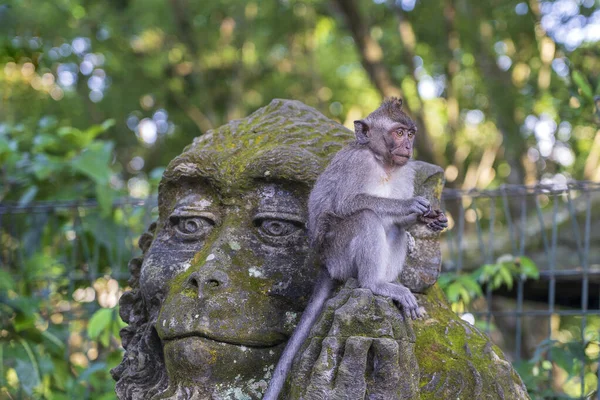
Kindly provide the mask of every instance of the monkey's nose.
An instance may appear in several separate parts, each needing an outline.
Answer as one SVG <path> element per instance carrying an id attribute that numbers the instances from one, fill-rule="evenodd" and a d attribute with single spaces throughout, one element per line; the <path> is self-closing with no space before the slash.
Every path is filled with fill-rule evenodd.
<path id="1" fill-rule="evenodd" d="M 196 291 L 199 298 L 201 298 L 217 290 L 221 290 L 227 287 L 229 280 L 227 275 L 224 271 L 214 270 L 206 273 L 200 271 L 196 271 L 189 275 L 186 282 L 186 288 Z"/>

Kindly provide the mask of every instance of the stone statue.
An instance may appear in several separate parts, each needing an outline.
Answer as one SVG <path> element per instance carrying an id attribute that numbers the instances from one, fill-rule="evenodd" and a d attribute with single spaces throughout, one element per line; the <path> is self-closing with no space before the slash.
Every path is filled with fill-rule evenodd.
<path id="1" fill-rule="evenodd" d="M 305 227 L 307 198 L 313 182 L 333 155 L 354 137 L 352 132 L 298 101 L 276 100 L 244 119 L 231 122 L 194 140 L 166 169 L 159 190 L 159 219 L 139 241 L 144 255 L 129 262 L 131 291 L 124 293 L 120 301 L 120 315 L 129 325 L 120 332 L 126 352 L 120 365 L 112 370 L 119 399 L 261 399 L 279 356 L 308 299 L 319 268 L 306 260 L 309 250 Z M 376 296 L 349 281 L 333 295 L 295 362 L 283 396 L 287 399 L 451 399 L 528 399 L 523 383 L 501 351 L 486 336 L 451 312 L 442 292 L 435 285 L 441 263 L 437 234 L 416 225 L 410 232 L 415 241 L 401 280 L 412 290 L 428 314 L 422 321 L 404 321 L 397 307 L 387 298 Z M 438 207 L 442 188 L 442 169 L 418 161 L 416 182 L 417 192 Z"/>

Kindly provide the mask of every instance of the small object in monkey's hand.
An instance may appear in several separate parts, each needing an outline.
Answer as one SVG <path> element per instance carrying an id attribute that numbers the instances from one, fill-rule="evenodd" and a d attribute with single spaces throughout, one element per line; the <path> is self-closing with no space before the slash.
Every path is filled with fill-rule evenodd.
<path id="1" fill-rule="evenodd" d="M 442 211 L 438 209 L 430 209 L 430 210 L 418 218 L 422 223 L 426 224 L 428 228 L 434 231 L 438 232 L 443 230 L 448 227 L 448 219 Z"/>

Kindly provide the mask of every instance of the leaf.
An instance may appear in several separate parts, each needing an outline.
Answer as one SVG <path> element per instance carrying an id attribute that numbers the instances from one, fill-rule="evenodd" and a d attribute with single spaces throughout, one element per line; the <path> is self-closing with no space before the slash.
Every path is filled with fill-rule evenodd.
<path id="1" fill-rule="evenodd" d="M 480 268 L 473 272 L 473 277 L 479 281 L 480 283 L 484 283 L 488 282 L 493 273 L 496 268 L 496 264 L 484 264 L 484 265 L 480 267 Z"/>
<path id="2" fill-rule="evenodd" d="M 531 359 L 531 361 L 536 362 L 540 361 L 544 352 L 549 349 L 556 343 L 558 343 L 558 341 L 550 339 L 546 339 L 541 342 L 538 345 Z"/>
<path id="3" fill-rule="evenodd" d="M 60 140 L 56 136 L 48 134 L 43 133 L 35 136 L 33 143 L 32 152 L 35 153 L 56 152 L 60 152 L 62 147 L 65 145 L 61 145 Z"/>
<path id="4" fill-rule="evenodd" d="M 38 187 L 34 185 L 29 187 L 21 197 L 19 201 L 19 206 L 24 206 L 30 203 L 34 198 L 38 191 Z"/>
<path id="5" fill-rule="evenodd" d="M 574 70 L 572 74 L 572 78 L 574 82 L 579 88 L 584 96 L 593 101 L 593 91 L 591 87 L 586 78 L 580 71 Z"/>
<path id="6" fill-rule="evenodd" d="M 49 156 L 46 154 L 41 153 L 34 155 L 32 164 L 31 168 L 33 173 L 35 177 L 38 181 L 44 181 L 50 178 L 57 178 L 56 174 L 60 173 L 60 169 L 63 167 L 63 163 L 56 157 Z"/>
<path id="7" fill-rule="evenodd" d="M 96 198 L 98 202 L 100 209 L 102 217 L 107 217 L 111 215 L 112 211 L 114 196 L 114 191 L 109 185 L 105 185 L 97 184 L 95 188 L 96 190 Z"/>
<path id="8" fill-rule="evenodd" d="M 110 343 L 110 339 L 112 334 L 110 327 L 109 329 L 104 329 L 101 334 L 100 336 L 100 340 L 101 344 L 105 347 L 108 347 Z"/>
<path id="9" fill-rule="evenodd" d="M 461 286 L 459 291 L 462 299 L 465 304 L 469 304 L 471 300 L 471 297 L 468 290 L 463 286 Z"/>
<path id="10" fill-rule="evenodd" d="M 41 332 L 42 336 L 54 345 L 58 350 L 63 351 L 64 351 L 65 345 L 59 338 L 52 333 L 47 330 Z M 50 346 L 46 346 L 47 349 Z"/>
<path id="11" fill-rule="evenodd" d="M 499 273 L 498 275 L 495 275 L 492 281 L 492 289 L 496 289 L 502 286 L 503 280 L 502 281 L 502 277 Z"/>
<path id="12" fill-rule="evenodd" d="M 33 389 L 41 383 L 41 378 L 38 364 L 30 345 L 24 339 L 19 339 L 20 344 L 22 345 L 27 354 L 30 363 L 17 359 L 17 365 L 15 369 L 19 377 L 19 380 L 23 386 L 24 389 L 30 394 L 32 393 Z"/>
<path id="13" fill-rule="evenodd" d="M 24 264 L 27 279 L 33 280 L 34 279 L 44 279 L 51 276 L 56 277 L 63 272 L 62 265 L 54 258 L 50 255 L 39 252 L 36 252 L 26 259 Z"/>
<path id="14" fill-rule="evenodd" d="M 99 399 L 96 400 L 117 400 L 115 393 L 111 392 L 108 392 L 97 398 Z"/>
<path id="15" fill-rule="evenodd" d="M 16 151 L 11 144 L 12 143 L 5 138 L 1 137 L 0 138 L 0 162 L 4 163 L 8 156 Z"/>
<path id="16" fill-rule="evenodd" d="M 458 275 L 455 273 L 449 272 L 447 273 L 442 273 L 439 277 L 437 282 L 440 287 L 445 290 L 446 287 L 452 282 L 456 280 Z"/>
<path id="17" fill-rule="evenodd" d="M 509 290 L 512 289 L 513 283 L 513 277 L 510 271 L 510 266 L 504 265 L 502 265 L 498 272 L 499 276 L 503 277 L 502 278 L 502 281 L 505 283 Z"/>
<path id="18" fill-rule="evenodd" d="M 94 313 L 92 317 L 90 318 L 87 329 L 88 336 L 92 339 L 97 339 L 104 330 L 108 329 L 113 319 L 113 309 L 103 308 Z"/>
<path id="19" fill-rule="evenodd" d="M 16 332 L 21 332 L 35 327 L 35 323 L 36 319 L 34 314 L 27 314 L 20 312 L 15 317 L 12 323 L 12 326 Z"/>
<path id="20" fill-rule="evenodd" d="M 539 271 L 535 263 L 530 258 L 523 256 L 519 258 L 519 260 L 521 273 L 530 278 L 535 279 L 539 279 Z"/>
<path id="21" fill-rule="evenodd" d="M 117 306 L 115 310 L 116 319 L 113 324 L 112 327 L 112 333 L 114 337 L 118 338 L 120 333 L 120 330 L 128 325 L 128 324 L 123 321 L 120 316 L 119 311 L 119 307 Z"/>
<path id="22" fill-rule="evenodd" d="M 56 362 L 54 370 L 52 374 L 52 378 L 57 386 L 60 390 L 65 390 L 69 382 L 72 378 L 70 375 L 69 364 L 65 362 L 62 363 Z"/>
<path id="23" fill-rule="evenodd" d="M 0 269 L 0 291 L 5 292 L 12 290 L 15 288 L 15 282 L 12 276 L 9 272 L 2 269 Z"/>
<path id="24" fill-rule="evenodd" d="M 450 302 L 454 303 L 458 301 L 461 286 L 455 282 L 451 284 L 447 287 L 446 294 Z"/>
<path id="25" fill-rule="evenodd" d="M 460 281 L 469 291 L 477 296 L 482 296 L 483 294 L 481 287 L 476 280 L 475 280 L 470 276 L 463 276 L 465 277 L 461 277 Z"/>
<path id="26" fill-rule="evenodd" d="M 94 139 L 99 135 L 114 126 L 116 123 L 114 119 L 108 119 L 102 123 L 98 125 L 94 125 L 85 130 L 81 135 L 86 138 L 85 143 L 81 144 L 85 145 Z"/>
<path id="27" fill-rule="evenodd" d="M 549 349 L 553 362 L 560 367 L 570 374 L 574 373 L 573 369 L 577 358 L 574 353 L 573 355 L 568 349 L 562 347 L 555 346 Z"/>
<path id="28" fill-rule="evenodd" d="M 90 178 L 98 184 L 104 185 L 108 184 L 111 172 L 109 166 L 109 162 L 112 155 L 112 143 L 97 142 L 96 146 L 92 146 L 84 151 L 71 162 L 72 167 Z"/>
<path id="29" fill-rule="evenodd" d="M 82 382 L 86 382 L 89 380 L 90 376 L 97 372 L 106 370 L 106 363 L 104 362 L 96 362 L 91 364 L 88 368 L 84 370 L 78 378 L 78 381 Z"/>

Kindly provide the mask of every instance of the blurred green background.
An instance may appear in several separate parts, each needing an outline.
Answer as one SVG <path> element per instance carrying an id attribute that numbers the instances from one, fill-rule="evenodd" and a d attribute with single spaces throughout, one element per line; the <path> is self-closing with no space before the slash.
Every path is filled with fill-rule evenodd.
<path id="1" fill-rule="evenodd" d="M 126 283 L 126 264 L 143 229 L 152 218 L 152 200 L 164 166 L 195 137 L 232 119 L 246 116 L 274 98 L 298 99 L 351 128 L 353 120 L 366 116 L 385 96 L 400 95 L 419 126 L 417 158 L 444 166 L 448 186 L 463 189 L 497 187 L 502 184 L 543 182 L 561 186 L 571 179 L 600 181 L 600 115 L 596 103 L 600 94 L 600 2 L 596 0 L 515 1 L 509 0 L 273 0 L 269 1 L 191 0 L 12 0 L 0 2 L 0 204 L 16 207 L 22 211 L 0 214 L 0 398 L 113 398 L 113 383 L 107 371 L 121 359 L 118 329 L 122 323 L 114 307 Z M 54 205 L 59 201 L 90 202 L 93 208 Z"/>

